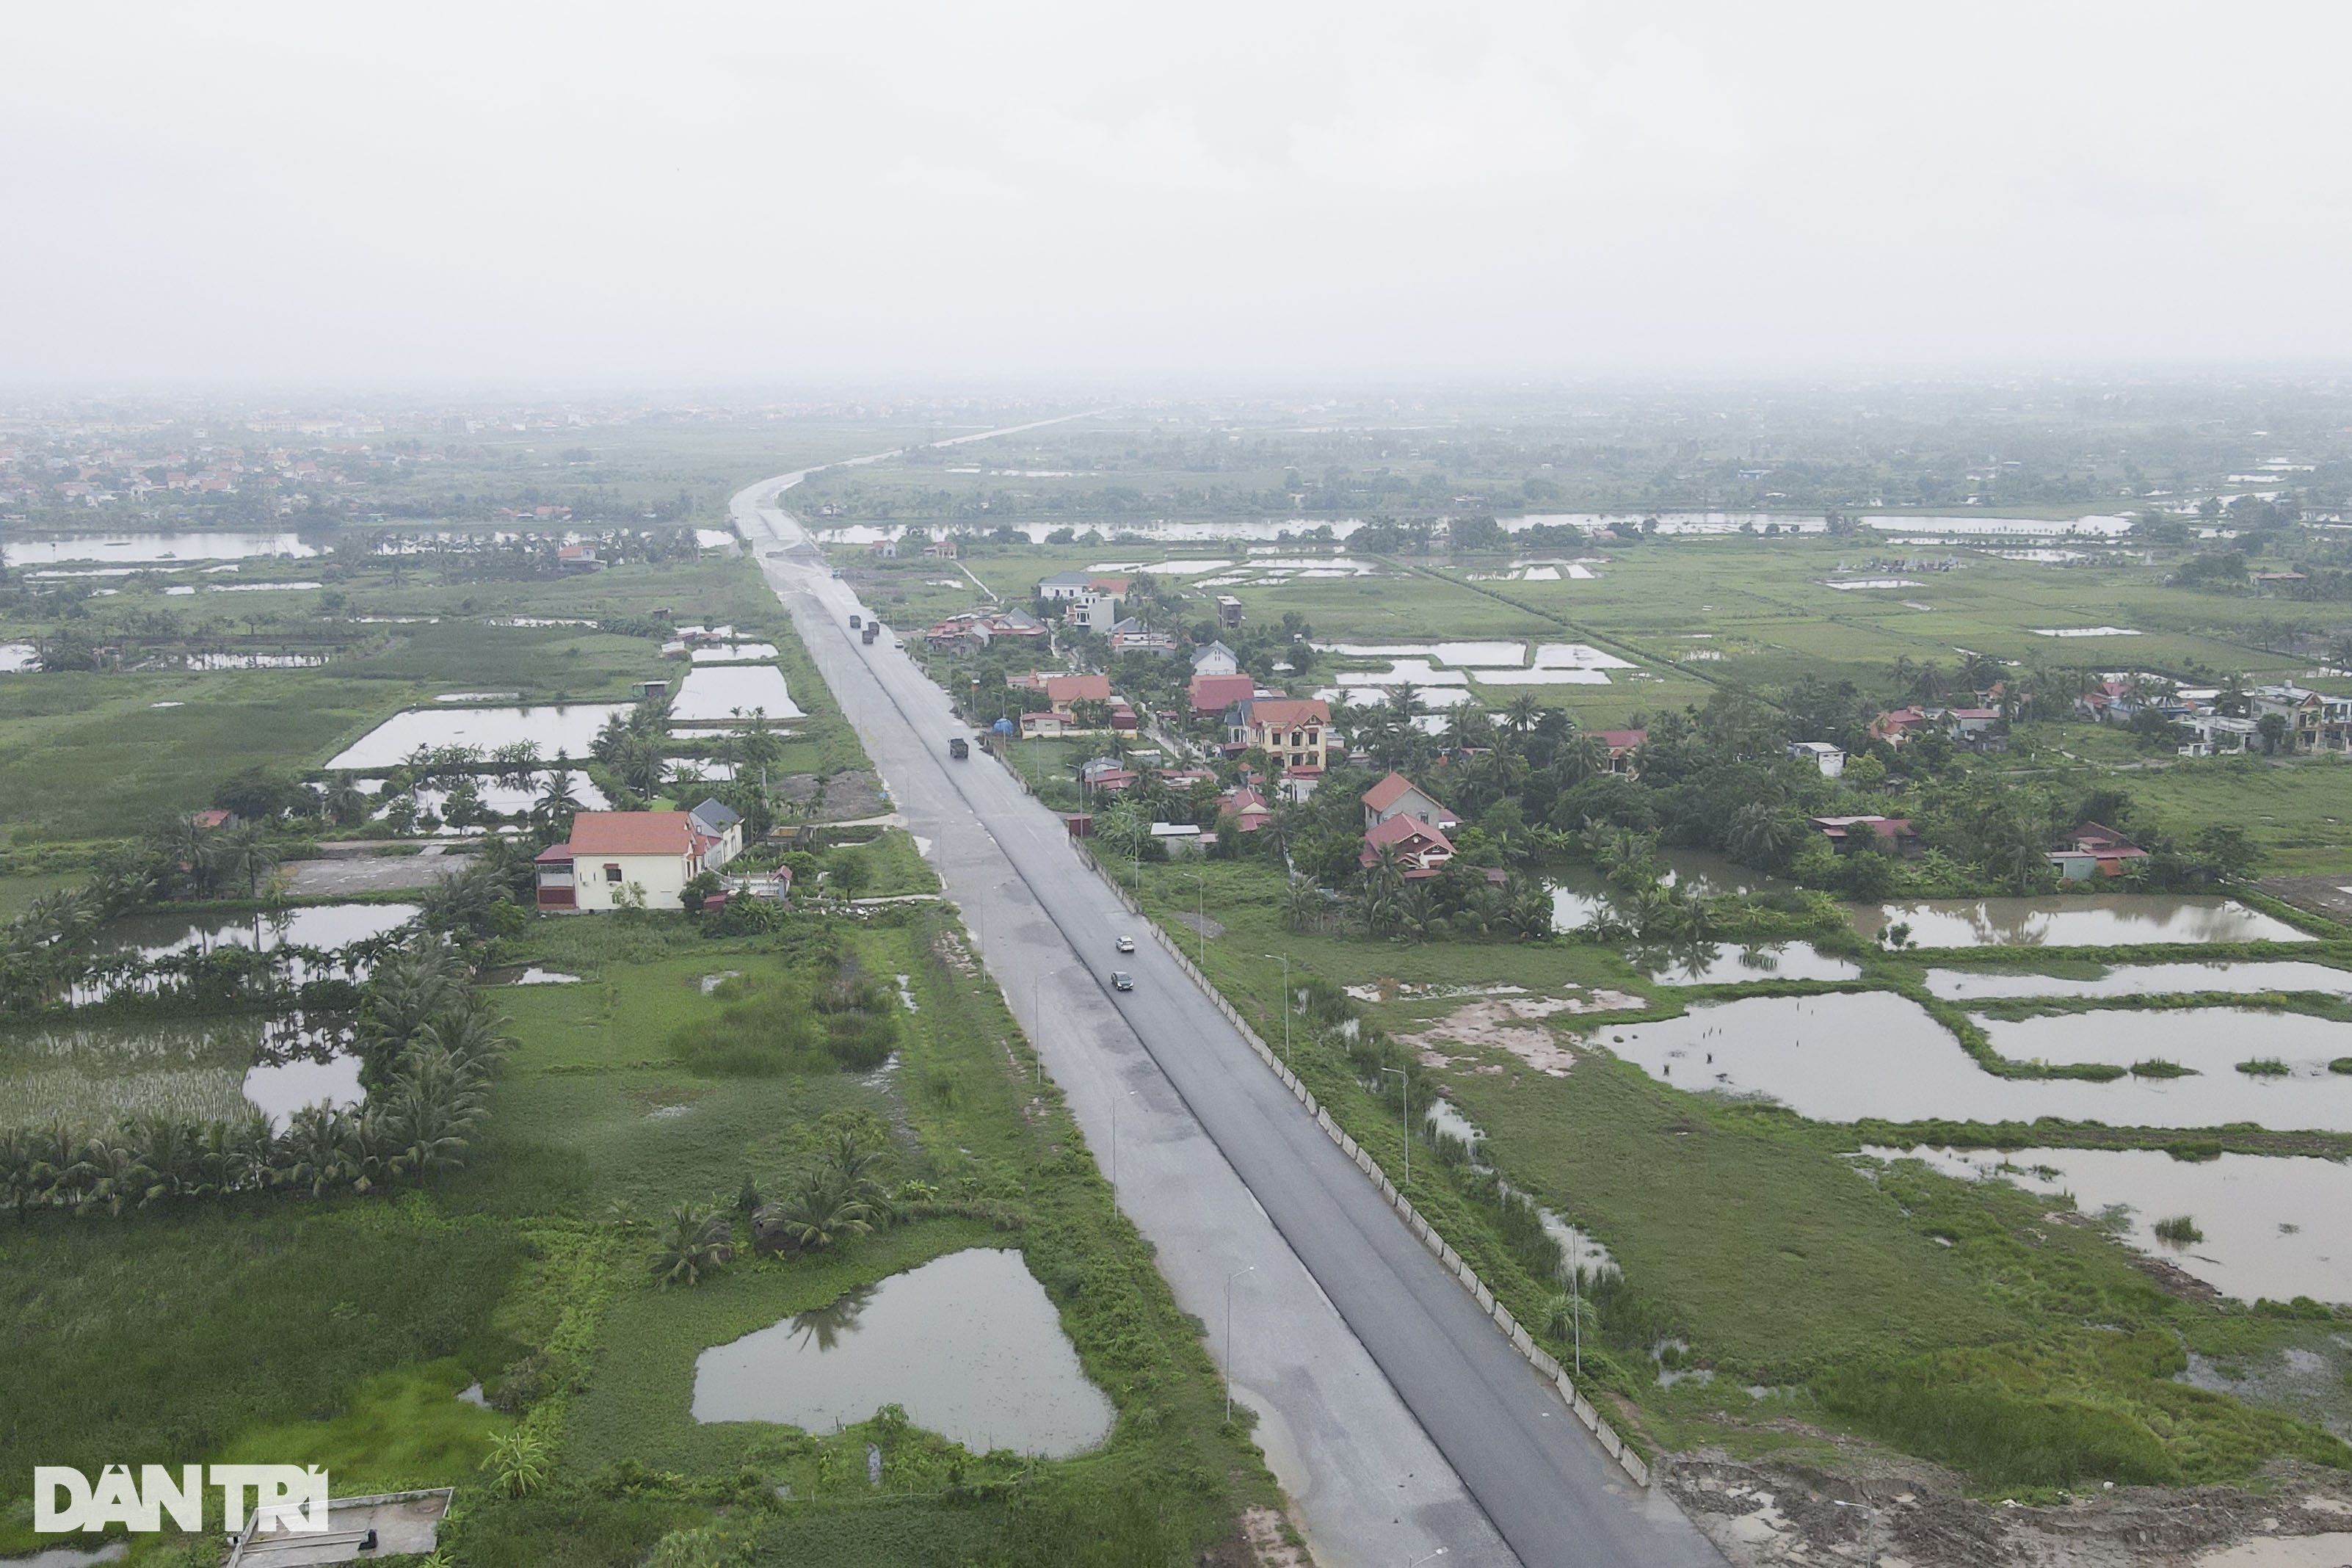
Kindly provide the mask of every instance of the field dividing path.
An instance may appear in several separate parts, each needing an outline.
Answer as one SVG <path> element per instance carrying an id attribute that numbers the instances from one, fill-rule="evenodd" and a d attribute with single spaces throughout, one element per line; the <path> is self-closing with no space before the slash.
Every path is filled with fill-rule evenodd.
<path id="1" fill-rule="evenodd" d="M 866 613 L 796 522 L 771 502 L 802 473 L 754 485 L 734 497 L 733 519 L 974 935 L 984 962 L 1032 1036 L 1134 1225 L 1151 1243 L 1181 1307 L 1203 1322 L 1208 1347 L 1260 1420 L 1255 1435 L 1298 1507 L 1310 1546 L 1327 1568 L 1406 1563 L 1445 1548 L 1447 1563 L 1609 1568 L 1720 1568 L 1722 1559 L 1662 1492 L 1632 1484 L 1368 1182 L 1154 942 L 1118 955 L 1112 941 L 1140 927 L 1067 845 L 1064 826 L 984 753 L 953 763 L 946 742 L 964 730 L 943 694 L 898 647 L 895 631 L 866 646 L 846 628 L 848 615 Z M 1133 973 L 1134 992 L 1109 988 L 1114 968 Z M 1234 1310 L 1230 1352 L 1223 1324 L 1229 1282 Z"/>

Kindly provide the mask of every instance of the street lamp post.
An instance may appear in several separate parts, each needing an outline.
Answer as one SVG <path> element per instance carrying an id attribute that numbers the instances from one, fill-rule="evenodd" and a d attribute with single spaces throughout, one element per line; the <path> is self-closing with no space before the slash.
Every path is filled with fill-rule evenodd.
<path id="1" fill-rule="evenodd" d="M 1421 1557 L 1412 1557 L 1409 1555 L 1407 1568 L 1420 1568 L 1420 1564 L 1428 1563 L 1447 1553 L 1448 1548 L 1441 1547 L 1434 1552 Z"/>
<path id="2" fill-rule="evenodd" d="M 1288 980 L 1288 957 L 1285 953 L 1282 957 L 1284 994 L 1284 1055 L 1286 1061 L 1290 1052 L 1290 1016 L 1292 1002 L 1292 994 Z"/>
<path id="3" fill-rule="evenodd" d="M 1403 1169 L 1404 1184 L 1410 1186 L 1410 1154 L 1411 1134 L 1410 1111 L 1410 1079 L 1402 1068 L 1384 1068 L 1381 1070 L 1385 1074 L 1392 1074 L 1399 1077 L 1402 1106 L 1402 1125 L 1404 1137 Z"/>
<path id="4" fill-rule="evenodd" d="M 1233 1394 L 1232 1390 L 1234 1367 L 1232 1329 L 1232 1288 L 1234 1280 L 1254 1270 L 1255 1266 L 1249 1266 L 1228 1274 L 1225 1282 L 1225 1421 L 1230 1424 L 1232 1417 Z"/>
<path id="5" fill-rule="evenodd" d="M 1199 966 L 1205 976 L 1205 943 L 1207 939 L 1205 915 L 1205 874 L 1196 871 L 1196 930 L 1198 936 Z"/>
<path id="6" fill-rule="evenodd" d="M 1118 1133 L 1119 1103 L 1123 1098 L 1133 1098 L 1135 1091 L 1129 1090 L 1119 1096 L 1115 1096 L 1111 1103 L 1111 1122 L 1110 1174 L 1115 1198 L 1118 1190 Z"/>

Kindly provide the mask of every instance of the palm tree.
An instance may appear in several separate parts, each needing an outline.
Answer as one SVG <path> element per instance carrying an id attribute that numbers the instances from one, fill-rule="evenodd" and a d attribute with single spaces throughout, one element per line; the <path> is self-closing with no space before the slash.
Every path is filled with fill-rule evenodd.
<path id="1" fill-rule="evenodd" d="M 675 1208 L 657 1237 L 653 1270 L 662 1289 L 673 1284 L 698 1285 L 732 1260 L 734 1253 L 731 1223 L 728 1215 L 711 1205 L 688 1203 Z"/>
<path id="2" fill-rule="evenodd" d="M 401 1059 L 400 1071 L 392 1083 L 382 1126 L 389 1169 L 397 1173 L 422 1175 L 431 1171 L 461 1165 L 467 1147 L 467 1135 L 479 1121 L 485 1108 L 478 1079 L 436 1045 L 412 1046 Z"/>
<path id="3" fill-rule="evenodd" d="M 850 1237 L 869 1233 L 873 1227 L 873 1212 L 835 1168 L 822 1163 L 803 1175 L 786 1198 L 764 1205 L 754 1218 L 760 1244 L 766 1250 L 789 1252 L 823 1251 Z"/>
<path id="4" fill-rule="evenodd" d="M 582 807 L 573 792 L 572 773 L 567 769 L 558 768 L 551 773 L 534 802 L 531 811 L 534 825 L 559 833 L 568 833 L 572 818 Z"/>
<path id="5" fill-rule="evenodd" d="M 1543 712 L 1543 705 L 1532 692 L 1523 691 L 1508 700 L 1502 711 L 1503 722 L 1514 737 L 1521 739 L 1538 724 Z"/>
<path id="6" fill-rule="evenodd" d="M 248 822 L 240 824 L 220 837 L 218 850 L 220 872 L 227 877 L 247 880 L 249 898 L 258 899 L 260 883 L 276 870 L 280 859 L 262 824 Z"/>
<path id="7" fill-rule="evenodd" d="M 370 798 L 357 788 L 354 775 L 346 772 L 335 774 L 322 798 L 322 808 L 336 826 L 343 826 L 364 819 L 372 805 Z"/>
<path id="8" fill-rule="evenodd" d="M 1760 800 L 1747 803 L 1735 813 L 1726 837 L 1726 847 L 1737 859 L 1765 868 L 1781 863 L 1795 837 L 1795 824 L 1778 805 Z"/>
<path id="9" fill-rule="evenodd" d="M 1319 923 L 1322 901 L 1310 879 L 1292 875 L 1286 879 L 1282 894 L 1283 921 L 1286 928 L 1293 931 L 1305 931 Z"/>
<path id="10" fill-rule="evenodd" d="M 2045 833 L 2042 825 L 2021 810 L 2011 809 L 1998 816 L 1988 825 L 1985 861 L 1988 870 L 2020 895 L 2030 890 L 2047 867 Z"/>
<path id="11" fill-rule="evenodd" d="M 1579 734 L 1561 750 L 1559 766 L 1563 775 L 1570 784 L 1580 783 L 1610 771 L 1607 746 L 1592 734 Z"/>
<path id="12" fill-rule="evenodd" d="M 28 1223 L 29 1209 L 35 1199 L 45 1192 L 40 1177 L 41 1163 L 37 1139 L 27 1129 L 0 1129 L 0 1196 L 15 1207 L 20 1224 Z"/>
<path id="13" fill-rule="evenodd" d="M 323 1102 L 297 1109 L 289 1119 L 288 1130 L 277 1145 L 275 1174 L 281 1184 L 307 1188 L 314 1199 L 350 1178 L 353 1167 L 347 1112 Z"/>
<path id="14" fill-rule="evenodd" d="M 1398 903 L 1398 922 L 1401 930 L 1418 945 L 1444 931 L 1444 923 L 1425 884 L 1414 883 L 1407 887 Z"/>
<path id="15" fill-rule="evenodd" d="M 86 1156 L 86 1144 L 70 1127 L 60 1120 L 38 1135 L 33 1146 L 32 1181 L 56 1204 L 77 1208 L 79 1205 L 81 1191 L 92 1173 Z"/>

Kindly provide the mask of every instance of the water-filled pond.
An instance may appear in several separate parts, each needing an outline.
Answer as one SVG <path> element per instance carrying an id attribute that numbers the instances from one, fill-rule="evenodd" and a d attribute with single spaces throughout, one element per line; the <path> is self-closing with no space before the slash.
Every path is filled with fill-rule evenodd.
<path id="1" fill-rule="evenodd" d="M 165 565 L 183 562 L 232 560 L 272 556 L 310 558 L 320 553 L 293 532 L 124 532 L 65 534 L 36 538 L 15 538 L 0 544 L 0 563 L 13 568 L 89 562 Z"/>
<path id="2" fill-rule="evenodd" d="M 1663 885 L 1685 888 L 1696 895 L 1706 897 L 1751 893 L 1774 885 L 1774 879 L 1721 855 L 1704 850 L 1676 849 L 1659 852 L 1655 858 Z M 1588 867 L 1575 867 L 1550 873 L 1555 931 L 1566 931 L 1586 924 L 1606 910 L 1624 919 L 1631 902 L 1609 886 L 1598 871 Z"/>
<path id="3" fill-rule="evenodd" d="M 2126 1077 L 2107 1081 L 2001 1078 L 1982 1070 L 1945 1029 L 1914 1002 L 1886 992 L 1864 992 L 1792 998 L 1754 997 L 1693 1010 L 1679 1019 L 1601 1028 L 1587 1037 L 1679 1089 L 1768 1097 L 1805 1117 L 1827 1121 L 1953 1120 L 2029 1121 L 2045 1116 L 2126 1126 L 2205 1127 L 2243 1121 L 2279 1130 L 2352 1131 L 2352 1077 L 2312 1069 L 2310 1047 L 2332 1037 L 2335 1055 L 2352 1054 L 2352 1026 L 2294 1016 L 2199 1009 L 2190 1014 L 2068 1015 L 2026 1022 L 2075 1026 L 2014 1033 L 2025 1025 L 1987 1025 L 2003 1054 L 2063 1062 L 2107 1061 L 2126 1065 L 2160 1055 L 2204 1071 L 2176 1079 Z M 2235 1062 L 2271 1055 L 2300 1062 L 2298 1078 L 2260 1079 L 2233 1070 Z M 2215 1035 L 2214 1044 L 2198 1044 L 2200 1032 Z M 2150 1027 L 2158 1018 L 2189 1021 Z"/>
<path id="4" fill-rule="evenodd" d="M 1000 1448 L 1061 1458 L 1094 1447 L 1108 1434 L 1115 1413 L 1108 1397 L 1087 1378 L 1051 1301 L 1017 1251 L 974 1247 L 943 1257 L 817 1309 L 703 1352 L 698 1359 L 692 1413 L 698 1422 L 762 1421 L 821 1432 L 868 1418 L 886 1403 L 901 1405 L 913 1423 L 981 1453 Z"/>
<path id="5" fill-rule="evenodd" d="M 417 916 L 420 906 L 408 903 L 342 903 L 302 906 L 236 916 L 136 915 L 109 922 L 95 937 L 91 952 L 101 960 L 134 953 L 146 960 L 232 946 L 268 952 L 289 947 L 336 950 L 396 931 Z M 364 978 L 365 966 L 339 963 L 319 965 L 293 957 L 287 963 L 287 979 L 295 985 L 323 978 Z M 77 1007 L 101 1001 L 115 990 L 110 981 L 84 980 L 72 986 L 68 998 Z M 141 978 L 137 989 L 152 990 L 152 982 Z"/>
<path id="6" fill-rule="evenodd" d="M 94 944 L 100 953 L 135 951 L 146 958 L 231 946 L 268 951 L 286 946 L 336 949 L 395 931 L 415 918 L 421 906 L 402 902 L 349 902 L 296 906 L 247 915 L 209 915 L 198 918 L 166 914 L 135 915 L 107 923 Z"/>
<path id="7" fill-rule="evenodd" d="M 2235 1071 L 2238 1064 L 2254 1059 L 2275 1059 L 2292 1071 L 2263 1081 L 2329 1079 L 2328 1063 L 2352 1055 L 2352 1024 L 2301 1014 L 2225 1007 L 2202 1007 L 2164 1011 L 2120 1009 L 2051 1015 L 2018 1020 L 1980 1019 L 1993 1049 L 2009 1059 L 2074 1063 L 2092 1062 L 2127 1066 L 2158 1058 L 2208 1077 L 2249 1077 Z"/>
<path id="8" fill-rule="evenodd" d="M 729 721 L 740 710 L 745 716 L 761 710 L 772 721 L 802 717 L 803 712 L 792 701 L 784 674 L 772 665 L 700 666 L 689 670 L 670 710 L 671 720 L 686 723 L 709 723 Z"/>
<path id="9" fill-rule="evenodd" d="M 2095 979 L 2003 971 L 1930 970 L 1925 979 L 1934 994 L 1950 1000 L 1979 1000 L 2011 997 L 2095 997 L 2216 992 L 2327 992 L 2352 995 L 2352 971 L 2320 963 L 2296 961 L 2249 961 L 2113 966 Z"/>
<path id="10" fill-rule="evenodd" d="M 2120 1205 L 2128 1210 L 2123 1239 L 2238 1299 L 2287 1300 L 2299 1294 L 2327 1302 L 2352 1302 L 2352 1238 L 2344 1219 L 2352 1210 L 2352 1164 L 2309 1157 L 2280 1157 L 2225 1153 L 2211 1161 L 2181 1162 L 2160 1151 L 2033 1148 L 2010 1152 L 1872 1148 L 1864 1152 L 1881 1158 L 1920 1158 L 1948 1173 L 1982 1179 L 2001 1175 L 2036 1192 L 2072 1194 L 2080 1211 L 2091 1215 Z M 2156 1237 L 2154 1225 L 2176 1215 L 2191 1218 L 2203 1239 L 2178 1244 Z"/>
<path id="11" fill-rule="evenodd" d="M 543 758 L 586 759 L 598 731 L 613 714 L 629 712 L 632 703 L 586 702 L 564 705 L 477 708 L 418 708 L 394 715 L 328 762 L 329 769 L 381 772 L 397 766 L 420 747 L 469 746 L 486 753 L 499 747 L 527 742 L 537 744 Z"/>
<path id="12" fill-rule="evenodd" d="M 0 1029 L 0 1126 L 44 1127 L 58 1121 L 91 1132 L 146 1111 L 161 1112 L 191 1121 L 228 1120 L 257 1105 L 281 1129 L 293 1110 L 322 1100 L 356 1104 L 362 1097 L 358 1058 L 349 1055 L 349 1029 L 341 1020 L 310 1017 L 298 1013 L 278 1017 L 238 1016 L 195 1019 L 122 1019 L 93 1024 L 17 1026 Z"/>
<path id="13" fill-rule="evenodd" d="M 1730 984 L 1767 980 L 1850 981 L 1862 976 L 1859 963 L 1821 952 L 1809 942 L 1792 942 L 1743 946 L 1728 943 L 1702 943 L 1655 949 L 1638 949 L 1633 956 L 1656 982 L 1676 985 Z"/>
<path id="14" fill-rule="evenodd" d="M 1864 938 L 1877 942 L 1883 930 L 1899 922 L 1909 926 L 1913 946 L 1930 948 L 1997 945 L 2093 946 L 2253 941 L 2302 942 L 2313 939 L 2284 921 L 2221 897 L 2147 894 L 2108 894 L 2058 898 L 2000 898 L 1969 900 L 1928 900 L 1856 909 L 1853 921 Z"/>

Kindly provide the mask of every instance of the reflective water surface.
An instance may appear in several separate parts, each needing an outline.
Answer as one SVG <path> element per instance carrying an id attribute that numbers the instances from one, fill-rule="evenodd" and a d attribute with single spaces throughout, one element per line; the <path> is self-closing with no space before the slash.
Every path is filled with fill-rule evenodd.
<path id="1" fill-rule="evenodd" d="M 886 1403 L 901 1405 L 913 1423 L 982 1452 L 1001 1448 L 1059 1458 L 1094 1447 L 1108 1434 L 1115 1412 L 1108 1399 L 1087 1378 L 1051 1301 L 1017 1251 L 975 1247 L 943 1257 L 698 1356 L 692 1411 L 698 1422 L 765 1421 L 821 1432 L 868 1418 Z"/>
<path id="2" fill-rule="evenodd" d="M 1911 944 L 1922 948 L 2002 945 L 2088 946 L 2253 941 L 2302 942 L 2314 940 L 2290 924 L 2222 897 L 2153 894 L 2108 894 L 2057 898 L 2000 898 L 1969 900 L 1930 900 L 1857 908 L 1853 921 L 1864 937 L 1875 942 L 1884 929 L 1897 923 L 1909 925 Z"/>
<path id="3" fill-rule="evenodd" d="M 2128 1226 L 2119 1233 L 2132 1246 L 2174 1264 L 2231 1297 L 2286 1300 L 2300 1295 L 2328 1302 L 2352 1302 L 2352 1165 L 2322 1159 L 2225 1153 L 2211 1161 L 2181 1162 L 2160 1151 L 2035 1148 L 2011 1152 L 1873 1148 L 1864 1152 L 1881 1158 L 1918 1157 L 1948 1173 L 1980 1179 L 2000 1175 L 2037 1192 L 2071 1194 L 2084 1214 L 2116 1209 Z M 2189 1217 L 2203 1239 L 2178 1245 L 2156 1237 L 2153 1226 L 2175 1215 Z"/>
<path id="4" fill-rule="evenodd" d="M 2015 1058 L 2122 1065 L 2161 1056 L 2199 1071 L 2195 1077 L 2090 1079 L 2001 1078 L 1983 1070 L 1935 1019 L 1910 1000 L 1889 993 L 1864 992 L 1793 998 L 1757 997 L 1694 1009 L 1679 1019 L 1601 1028 L 1586 1037 L 1680 1089 L 1764 1096 L 1813 1120 L 2029 1121 L 2046 1116 L 2124 1126 L 2205 1127 L 2242 1121 L 2278 1130 L 2352 1131 L 2352 1077 L 2327 1072 L 2319 1058 L 2352 1055 L 2352 1026 L 2296 1016 L 2204 1008 L 2176 1014 L 2073 1015 L 1986 1026 L 1998 1050 Z M 2272 1055 L 2293 1062 L 2297 1077 L 2259 1078 L 2235 1071 L 2235 1062 Z"/>
<path id="5" fill-rule="evenodd" d="M 1925 981 L 1933 994 L 1950 1000 L 2164 994 L 2211 992 L 2329 992 L 2352 995 L 2352 970 L 2298 961 L 2250 961 L 2232 963 L 2195 963 L 2112 966 L 2098 977 L 2065 977 L 2013 972 L 1929 971 Z"/>

